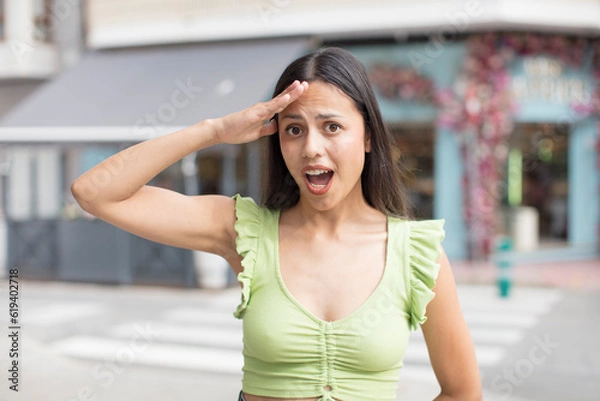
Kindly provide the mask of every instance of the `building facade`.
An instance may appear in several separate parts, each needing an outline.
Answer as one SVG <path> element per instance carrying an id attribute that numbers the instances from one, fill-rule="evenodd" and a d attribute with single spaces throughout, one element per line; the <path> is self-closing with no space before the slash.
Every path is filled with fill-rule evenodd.
<path id="1" fill-rule="evenodd" d="M 370 70 L 386 121 L 391 122 L 409 166 L 417 166 L 414 185 L 420 217 L 446 218 L 447 235 L 445 249 L 453 258 L 464 259 L 489 255 L 499 235 L 510 235 L 521 260 L 535 261 L 593 257 L 598 253 L 598 157 L 597 144 L 599 123 L 598 106 L 598 40 L 592 38 L 522 32 L 494 31 L 464 35 L 454 41 L 405 43 L 348 46 Z"/>
<path id="2" fill-rule="evenodd" d="M 251 1 L 175 0 L 111 2 L 99 0 L 56 0 L 52 2 L 5 0 L 0 11 L 6 36 L 0 50 L 10 48 L 8 31 L 23 44 L 42 34 L 37 9 L 47 9 L 46 30 L 61 35 L 62 50 L 51 51 L 42 39 L 27 48 L 29 67 L 0 65 L 0 70 L 25 68 L 31 76 L 46 76 L 66 65 L 73 66 L 5 115 L 0 122 L 0 140 L 11 161 L 5 169 L 4 210 L 8 221 L 31 227 L 18 248 L 27 255 L 27 243 L 38 235 L 63 239 L 37 248 L 37 261 L 14 254 L 7 264 L 38 263 L 38 271 L 49 271 L 40 260 L 55 260 L 48 278 L 134 283 L 150 282 L 192 285 L 191 255 L 139 241 L 87 218 L 71 200 L 67 185 L 83 171 L 127 145 L 191 125 L 201 119 L 220 116 L 269 98 L 275 80 L 288 62 L 323 45 L 338 45 L 351 51 L 366 65 L 385 119 L 400 149 L 399 159 L 414 172 L 406 183 L 412 190 L 416 218 L 445 218 L 446 226 L 445 250 L 452 260 L 485 259 L 492 254 L 499 236 L 512 237 L 518 261 L 567 260 L 598 257 L 600 214 L 597 141 L 598 131 L 600 2 L 588 0 L 547 2 L 533 1 L 476 1 L 418 2 L 382 0 L 372 1 L 308 1 L 270 0 Z M 151 182 L 190 194 L 240 192 L 260 200 L 263 143 L 234 147 L 220 147 L 188 157 Z M 98 266 L 124 264 L 103 277 L 76 269 L 94 250 L 73 239 L 93 236 L 111 244 L 108 251 L 95 249 Z M 85 35 L 66 22 L 75 15 Z M 80 62 L 75 48 L 84 46 L 86 51 Z M 119 255 L 119 262 L 102 259 L 108 254 Z M 29 21 L 18 29 L 9 21 L 23 21 Z M 73 254 L 74 247 L 88 251 Z M 155 271 L 148 277 L 140 271 Z"/>
<path id="3" fill-rule="evenodd" d="M 0 5 L 0 120 L 64 69 L 76 63 L 84 43 L 81 34 L 81 21 L 78 2 L 73 2 L 66 8 L 53 8 L 50 0 L 1 0 Z M 13 149 L 5 139 L 0 137 L 0 200 L 8 200 L 8 176 L 14 169 L 10 167 L 10 161 L 24 157 L 30 159 L 40 148 Z M 0 263 L 2 275 L 7 265 L 8 244 L 5 202 L 0 202 Z M 30 194 L 29 188 L 20 188 L 17 196 Z"/>

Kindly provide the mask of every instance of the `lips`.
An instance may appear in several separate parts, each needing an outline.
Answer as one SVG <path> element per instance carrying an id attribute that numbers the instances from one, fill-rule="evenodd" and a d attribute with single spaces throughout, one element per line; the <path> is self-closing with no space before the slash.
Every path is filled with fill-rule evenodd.
<path id="1" fill-rule="evenodd" d="M 302 171 L 304 177 L 305 183 L 308 189 L 312 194 L 317 195 L 321 195 L 327 192 L 331 186 L 334 173 L 332 170 L 324 166 L 306 166 Z"/>

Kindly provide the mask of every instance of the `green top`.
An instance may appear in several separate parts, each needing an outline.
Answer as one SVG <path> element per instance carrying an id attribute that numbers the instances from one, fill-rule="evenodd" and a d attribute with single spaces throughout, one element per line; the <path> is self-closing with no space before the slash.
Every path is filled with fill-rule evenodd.
<path id="1" fill-rule="evenodd" d="M 244 346 L 243 389 L 245 393 L 267 397 L 294 398 L 318 397 L 322 401 L 362 401 L 366 400 L 395 401 L 397 384 L 410 332 L 426 320 L 425 307 L 435 295 L 432 290 L 439 270 L 440 244 L 444 237 L 443 220 L 410 221 L 388 216 L 387 230 L 388 236 L 385 267 L 382 278 L 374 291 L 361 306 L 347 317 L 331 322 L 319 319 L 300 304 L 288 291 L 282 279 L 279 265 L 278 238 L 280 211 L 260 207 L 251 199 L 238 194 L 233 197 L 236 202 L 236 248 L 242 259 L 243 270 L 237 277 L 242 286 L 242 299 L 233 316 L 243 318 Z"/>

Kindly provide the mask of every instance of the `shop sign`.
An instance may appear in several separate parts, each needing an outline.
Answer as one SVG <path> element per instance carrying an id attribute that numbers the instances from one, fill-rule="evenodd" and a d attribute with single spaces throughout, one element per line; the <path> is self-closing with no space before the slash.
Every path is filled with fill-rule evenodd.
<path id="1" fill-rule="evenodd" d="M 559 59 L 547 57 L 529 57 L 522 60 L 522 73 L 513 77 L 511 85 L 513 94 L 517 102 L 536 100 L 543 100 L 554 103 L 570 104 L 590 101 L 592 89 L 586 79 L 579 76 L 568 75 L 564 74 L 564 63 Z"/>

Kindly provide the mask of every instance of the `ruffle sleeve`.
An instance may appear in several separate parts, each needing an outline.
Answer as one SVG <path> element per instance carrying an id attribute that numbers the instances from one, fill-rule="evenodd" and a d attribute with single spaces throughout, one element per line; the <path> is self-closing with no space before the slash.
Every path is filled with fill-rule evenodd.
<path id="1" fill-rule="evenodd" d="M 409 259 L 410 269 L 409 279 L 410 287 L 409 291 L 410 295 L 410 325 L 412 330 L 416 330 L 420 324 L 424 323 L 427 318 L 425 314 L 427 304 L 434 298 L 435 294 L 432 290 L 434 288 L 440 267 L 438 261 L 441 255 L 441 243 L 444 238 L 445 234 L 443 227 L 445 220 L 434 220 L 412 221 L 410 225 L 409 244 Z"/>
<path id="2" fill-rule="evenodd" d="M 256 259 L 260 224 L 259 207 L 251 197 L 243 197 L 238 194 L 232 197 L 236 202 L 235 206 L 236 220 L 234 226 L 237 236 L 235 241 L 238 254 L 243 258 L 241 262 L 243 269 L 237 276 L 237 280 L 242 284 L 241 301 L 234 313 L 235 318 L 242 318 L 249 301 L 251 289 L 252 277 Z"/>

